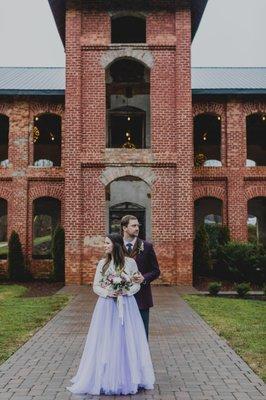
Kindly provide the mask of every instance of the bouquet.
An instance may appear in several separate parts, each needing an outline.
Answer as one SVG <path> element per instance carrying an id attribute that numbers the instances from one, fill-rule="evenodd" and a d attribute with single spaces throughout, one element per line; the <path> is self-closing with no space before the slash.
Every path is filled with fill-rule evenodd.
<path id="1" fill-rule="evenodd" d="M 103 275 L 101 280 L 100 281 L 101 287 L 106 288 L 107 288 L 110 293 L 110 294 L 117 295 L 122 295 L 127 293 L 130 289 L 130 288 L 133 284 L 130 278 L 126 272 L 122 270 L 123 271 L 118 271 L 105 275 Z"/>

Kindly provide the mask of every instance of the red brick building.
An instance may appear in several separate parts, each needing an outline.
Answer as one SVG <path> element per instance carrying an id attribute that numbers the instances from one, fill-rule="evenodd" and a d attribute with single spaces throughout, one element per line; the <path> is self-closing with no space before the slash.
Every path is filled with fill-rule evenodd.
<path id="1" fill-rule="evenodd" d="M 142 221 L 142 236 L 153 241 L 162 270 L 162 282 L 173 283 L 192 283 L 192 251 L 195 228 L 200 222 L 228 224 L 234 239 L 244 241 L 248 239 L 247 219 L 255 228 L 258 239 L 265 242 L 266 204 L 266 143 L 266 85 L 264 69 L 192 69 L 192 87 L 189 50 L 207 1 L 153 1 L 147 2 L 107 1 L 49 0 L 66 52 L 66 86 L 64 86 L 64 69 L 0 69 L 0 127 L 1 131 L 0 154 L 0 251 L 2 271 L 6 268 L 5 252 L 7 239 L 12 229 L 18 230 L 31 271 L 37 276 L 45 275 L 52 269 L 49 249 L 51 233 L 58 222 L 64 226 L 66 233 L 66 283 L 90 283 L 94 274 L 95 264 L 102 253 L 102 238 L 107 231 L 117 229 L 120 217 L 125 213 L 134 213 Z"/>

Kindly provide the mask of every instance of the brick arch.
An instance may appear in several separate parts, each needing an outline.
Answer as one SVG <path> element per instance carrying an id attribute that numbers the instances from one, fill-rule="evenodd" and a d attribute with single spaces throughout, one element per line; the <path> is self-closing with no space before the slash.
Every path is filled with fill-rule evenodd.
<path id="1" fill-rule="evenodd" d="M 30 117 L 36 116 L 39 115 L 49 113 L 58 115 L 62 118 L 64 114 L 64 106 L 61 104 L 56 104 L 50 103 L 52 104 L 42 103 L 33 103 L 35 104 L 31 105 L 30 112 Z"/>
<path id="2" fill-rule="evenodd" d="M 193 118 L 201 114 L 211 114 L 215 115 L 220 116 L 223 118 L 224 118 L 225 114 L 224 106 L 222 104 L 216 103 L 197 103 L 193 105 Z"/>
<path id="3" fill-rule="evenodd" d="M 204 187 L 198 187 L 194 189 L 193 194 L 193 201 L 195 201 L 199 199 L 199 198 L 208 197 L 212 197 L 217 199 L 223 201 L 223 204 L 226 200 L 226 192 L 224 188 L 218 187 L 206 186 L 202 186 Z"/>
<path id="4" fill-rule="evenodd" d="M 33 189 L 30 194 L 29 199 L 30 202 L 33 202 L 35 199 L 43 197 L 51 197 L 61 201 L 62 203 L 64 198 L 64 193 L 62 188 L 58 187 L 52 187 L 44 185 L 42 185 Z"/>
<path id="5" fill-rule="evenodd" d="M 0 198 L 1 198 L 9 202 L 10 200 L 11 202 L 13 195 L 12 197 L 12 192 L 11 190 L 6 188 L 7 187 L 0 187 Z"/>
<path id="6" fill-rule="evenodd" d="M 253 187 L 247 188 L 244 194 L 247 201 L 253 199 L 251 198 L 260 197 L 266 197 L 266 187 L 260 186 L 255 186 Z"/>
<path id="7" fill-rule="evenodd" d="M 259 113 L 266 113 L 266 103 L 253 101 L 254 102 L 244 103 L 243 106 L 243 113 L 246 118 L 249 115 Z"/>
<path id="8" fill-rule="evenodd" d="M 110 167 L 106 168 L 104 172 L 101 175 L 99 179 L 105 186 L 109 185 L 111 182 L 115 180 L 123 177 L 130 176 L 136 177 L 142 180 L 148 184 L 150 187 L 155 182 L 156 178 L 156 176 L 153 171 L 149 168 L 141 167 L 136 167 L 128 166 L 126 167 L 119 168 L 115 167 Z"/>
<path id="9" fill-rule="evenodd" d="M 9 104 L 9 108 L 6 103 L 0 103 L 0 114 L 7 116 L 9 119 L 10 117 L 10 113 L 9 109 L 10 105 Z"/>
<path id="10" fill-rule="evenodd" d="M 132 16 L 141 18 L 145 18 L 148 16 L 148 12 L 144 11 L 126 10 L 116 10 L 112 11 L 112 10 L 108 12 L 108 13 L 110 17 L 115 17 Z"/>
<path id="11" fill-rule="evenodd" d="M 100 63 L 103 68 L 106 69 L 115 61 L 121 58 L 125 58 L 130 59 L 141 62 L 143 64 L 148 68 L 151 69 L 154 65 L 154 58 L 152 54 L 149 50 L 142 50 L 134 49 L 127 47 L 126 48 L 122 48 L 115 50 L 109 50 L 104 53 L 101 58 Z"/>

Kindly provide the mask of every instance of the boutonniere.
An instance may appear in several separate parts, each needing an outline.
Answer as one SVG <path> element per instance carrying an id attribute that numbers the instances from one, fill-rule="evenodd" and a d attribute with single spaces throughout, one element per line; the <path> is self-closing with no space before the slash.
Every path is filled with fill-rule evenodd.
<path id="1" fill-rule="evenodd" d="M 139 254 L 144 251 L 144 243 L 145 242 L 141 241 L 138 247 L 138 254 Z"/>

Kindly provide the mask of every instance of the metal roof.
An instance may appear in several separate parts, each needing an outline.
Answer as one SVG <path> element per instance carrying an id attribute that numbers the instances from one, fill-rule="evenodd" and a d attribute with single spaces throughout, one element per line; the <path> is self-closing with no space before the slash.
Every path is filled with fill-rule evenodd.
<path id="1" fill-rule="evenodd" d="M 66 4 L 66 0 L 48 0 L 54 17 L 59 34 L 64 45 L 65 42 L 65 22 Z M 192 34 L 192 41 L 196 33 L 208 1 L 209 0 L 193 0 L 191 3 L 191 12 Z M 109 2 L 98 0 L 98 7 L 101 2 L 106 7 L 108 7 L 108 2 L 109 4 L 109 8 L 117 8 L 121 7 L 121 1 L 113 0 L 109 0 Z M 130 6 L 142 8 L 145 8 L 145 3 L 141 0 L 138 1 L 134 0 L 134 2 L 129 1 Z M 148 7 L 151 7 L 152 2 L 147 2 Z M 153 0 L 155 5 L 160 2 Z M 123 0 L 122 4 L 125 4 L 125 0 Z"/>
<path id="2" fill-rule="evenodd" d="M 47 67 L 0 67 L 0 94 L 5 95 L 64 95 L 65 89 L 65 68 Z"/>
<path id="3" fill-rule="evenodd" d="M 266 67 L 242 67 L 236 68 L 226 67 L 222 68 L 216 67 L 194 67 L 192 70 L 192 94 L 266 94 Z M 64 95 L 65 89 L 65 68 L 61 67 L 0 67 L 0 95 Z"/>
<path id="4" fill-rule="evenodd" d="M 244 93 L 248 94 L 257 93 L 266 93 L 266 67 L 194 67 L 192 70 L 192 86 L 193 94 L 209 94 Z"/>

